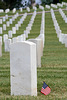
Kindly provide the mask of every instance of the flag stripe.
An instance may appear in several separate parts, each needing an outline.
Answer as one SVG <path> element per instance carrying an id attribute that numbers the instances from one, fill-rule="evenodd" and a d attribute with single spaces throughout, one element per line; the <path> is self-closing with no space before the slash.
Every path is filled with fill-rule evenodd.
<path id="1" fill-rule="evenodd" d="M 42 87 L 41 93 L 45 94 L 43 95 L 48 95 L 51 91 L 52 90 L 48 87 L 47 86 L 44 90 Z"/>

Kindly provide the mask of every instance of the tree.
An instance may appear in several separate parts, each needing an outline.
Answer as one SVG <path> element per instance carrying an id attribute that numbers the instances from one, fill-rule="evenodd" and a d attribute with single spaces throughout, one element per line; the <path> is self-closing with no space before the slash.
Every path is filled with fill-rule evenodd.
<path id="1" fill-rule="evenodd" d="M 8 8 L 12 10 L 14 8 L 19 8 L 21 5 L 21 1 L 23 0 L 4 0 L 4 2 L 6 6 L 6 8 Z"/>
<path id="2" fill-rule="evenodd" d="M 3 0 L 0 0 L 0 9 L 4 9 L 5 11 L 6 7 L 6 6 L 4 2 L 1 1 Z"/>

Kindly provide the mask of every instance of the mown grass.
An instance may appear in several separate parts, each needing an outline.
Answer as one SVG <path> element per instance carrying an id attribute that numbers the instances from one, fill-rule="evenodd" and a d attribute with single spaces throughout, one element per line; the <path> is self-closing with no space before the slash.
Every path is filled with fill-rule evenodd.
<path id="1" fill-rule="evenodd" d="M 67 47 L 66 49 L 64 44 L 63 46 L 59 41 L 57 37 L 56 32 L 54 28 L 52 20 L 51 15 L 50 13 L 46 13 L 45 22 L 45 43 L 43 51 L 43 55 L 41 61 L 42 68 L 41 66 L 41 68 L 37 68 L 37 93 L 38 93 L 37 97 L 31 96 L 11 96 L 10 93 L 10 57 L 9 53 L 5 53 L 4 50 L 4 44 L 3 47 L 3 55 L 4 56 L 0 57 L 0 99 L 3 100 L 67 100 Z M 36 38 L 39 34 L 40 30 L 41 18 L 41 14 L 39 15 L 37 15 L 35 19 L 34 23 L 32 27 L 32 29 L 29 35 L 29 38 Z M 46 96 L 42 94 L 41 95 L 41 91 L 40 93 L 43 83 L 44 80 L 51 89 L 51 93 L 50 94 Z M 61 23 L 64 23 L 59 13 L 57 12 L 55 13 L 59 24 L 61 26 L 61 30 L 66 29 L 64 24 L 60 24 L 60 21 L 58 20 L 61 20 Z M 31 17 L 32 16 L 27 16 L 26 21 L 22 24 L 23 29 L 24 30 L 20 29 L 20 33 L 24 33 L 23 32 L 29 21 Z M 19 31 L 18 31 L 16 35 L 17 37 L 17 35 Z"/>

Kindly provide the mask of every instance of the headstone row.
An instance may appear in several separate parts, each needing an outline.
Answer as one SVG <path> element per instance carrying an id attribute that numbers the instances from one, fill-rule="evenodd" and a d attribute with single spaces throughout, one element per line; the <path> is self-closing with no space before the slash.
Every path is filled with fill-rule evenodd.
<path id="1" fill-rule="evenodd" d="M 27 27 L 26 26 L 26 31 L 25 29 L 24 33 L 26 36 L 26 38 L 28 38 L 28 34 L 30 34 L 30 31 L 32 26 L 34 22 L 34 20 L 36 16 L 36 11 L 34 11 L 30 21 Z"/>
<path id="2" fill-rule="evenodd" d="M 43 37 L 44 33 L 40 33 L 40 35 L 35 39 L 30 39 L 26 41 L 13 42 L 10 46 L 10 73 L 11 89 L 11 95 L 26 95 L 37 96 L 37 70 L 38 64 L 41 68 L 41 57 L 43 54 L 42 55 L 43 51 L 43 42 L 42 38 L 43 40 L 42 35 Z M 44 26 L 43 22 L 45 18 L 44 19 L 45 12 L 43 12 L 42 15 L 42 21 L 41 21 L 43 25 L 42 27 Z M 33 17 L 33 16 L 37 14 L 35 12 L 32 17 L 31 20 L 32 21 L 33 21 L 35 17 Z M 18 37 L 19 39 L 21 38 L 19 37 Z M 19 78 L 19 82 L 18 80 Z"/>
<path id="3" fill-rule="evenodd" d="M 58 8 L 59 7 L 63 7 L 63 4 L 59 3 L 57 3 Z"/>
<path id="4" fill-rule="evenodd" d="M 63 9 L 59 8 L 59 11 L 62 17 L 65 22 L 66 24 L 67 22 L 67 18 L 65 14 L 62 10 Z"/>
<path id="5" fill-rule="evenodd" d="M 57 5 L 53 4 L 51 4 L 51 7 L 56 8 L 57 8 Z"/>
<path id="6" fill-rule="evenodd" d="M 66 2 L 62 2 L 62 6 L 63 5 L 67 6 L 67 3 Z"/>
<path id="7" fill-rule="evenodd" d="M 11 43 L 15 43 L 20 41 L 23 41 L 26 40 L 26 38 L 25 35 L 22 35 L 17 37 L 12 38 L 12 36 L 13 34 L 16 34 L 16 30 L 19 30 L 19 25 L 18 24 L 15 24 L 15 27 L 12 27 L 12 30 L 10 30 L 8 31 L 8 34 L 5 34 L 3 35 L 4 47 L 5 48 L 5 52 L 9 52 L 10 51 L 10 45 Z M 21 21 L 23 23 L 24 20 L 24 21 L 27 15 L 27 13 L 26 13 L 21 17 L 22 20 Z M 17 29 L 18 28 L 18 29 Z M 11 39 L 12 38 L 12 39 Z"/>
<path id="8" fill-rule="evenodd" d="M 51 9 L 51 13 L 54 24 L 57 35 L 58 39 L 59 37 L 59 42 L 62 42 L 60 43 L 65 44 L 65 47 L 67 47 L 67 34 L 62 33 L 62 31 L 61 31 L 56 19 L 53 9 Z"/>
<path id="9" fill-rule="evenodd" d="M 2 21 L 4 22 L 6 21 L 6 25 L 5 23 L 4 25 L 3 23 L 3 27 L 0 27 L 0 34 L 4 33 L 1 31 L 5 30 L 4 31 L 8 28 L 7 27 L 11 26 L 9 25 L 14 23 L 12 22 L 16 20 L 14 19 L 17 19 L 19 15 L 17 12 L 13 17 L 9 19 L 9 22 L 8 20 L 7 22 L 6 19 L 8 19 L 8 15 L 5 15 L 5 17 L 3 17 L 3 19 L 4 20 L 0 19 L 0 24 L 2 24 Z"/>

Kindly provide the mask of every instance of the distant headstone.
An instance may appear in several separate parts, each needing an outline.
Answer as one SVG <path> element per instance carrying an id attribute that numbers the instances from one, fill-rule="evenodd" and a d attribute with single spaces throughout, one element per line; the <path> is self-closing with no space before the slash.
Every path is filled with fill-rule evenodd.
<path id="1" fill-rule="evenodd" d="M 20 9 L 20 13 L 21 12 L 24 10 L 22 8 L 18 8 Z"/>
<path id="2" fill-rule="evenodd" d="M 4 41 L 8 39 L 8 36 L 9 35 L 5 34 L 3 36 L 3 41 L 6 42 Z"/>
<path id="3" fill-rule="evenodd" d="M 30 12 L 30 8 L 28 7 L 26 8 L 28 12 Z"/>
<path id="4" fill-rule="evenodd" d="M 12 27 L 12 33 L 15 34 L 16 34 L 16 27 Z"/>
<path id="5" fill-rule="evenodd" d="M 0 58 L 2 55 L 2 46 L 0 41 Z"/>
<path id="6" fill-rule="evenodd" d="M 36 44 L 36 49 L 37 61 L 37 67 L 41 67 L 41 57 L 43 54 L 43 43 L 42 39 L 30 39 L 27 41 L 30 41 Z"/>
<path id="7" fill-rule="evenodd" d="M 8 20 L 6 23 L 7 27 L 11 26 L 10 25 L 10 22 Z"/>
<path id="8" fill-rule="evenodd" d="M 3 30 L 6 30 L 6 24 L 3 24 Z"/>
<path id="9" fill-rule="evenodd" d="M 12 31 L 10 31 L 12 30 L 8 31 L 8 37 L 11 38 L 12 38 Z"/>
<path id="10" fill-rule="evenodd" d="M 16 30 L 19 30 L 19 28 L 18 24 L 15 24 Z"/>
<path id="11" fill-rule="evenodd" d="M 37 74 L 36 59 L 36 44 L 35 44 L 31 42 L 25 41 L 23 42 L 19 42 L 12 44 L 11 43 L 10 50 L 10 69 L 11 85 L 11 95 L 26 95 L 37 96 Z"/>
<path id="12" fill-rule="evenodd" d="M 2 34 L 2 27 L 0 27 L 0 34 Z"/>
<path id="13" fill-rule="evenodd" d="M 21 35 L 19 36 L 17 36 L 18 42 L 23 42 L 23 36 Z"/>
<path id="14" fill-rule="evenodd" d="M 13 37 L 15 38 L 12 38 L 12 43 L 14 43 L 18 42 L 18 38 L 17 37 Z"/>
<path id="15" fill-rule="evenodd" d="M 2 24 L 2 19 L 0 19 L 0 24 Z"/>
<path id="16" fill-rule="evenodd" d="M 0 36 L 0 41 L 2 46 L 2 36 Z"/>
<path id="17" fill-rule="evenodd" d="M 10 24 L 14 23 L 12 21 L 12 19 L 9 19 Z"/>
<path id="18" fill-rule="evenodd" d="M 5 52 L 9 52 L 10 50 L 11 39 L 6 39 L 4 44 L 5 48 Z"/>
<path id="19" fill-rule="evenodd" d="M 3 16 L 3 22 L 7 21 L 6 20 L 5 16 L 4 18 Z"/>
<path id="20" fill-rule="evenodd" d="M 14 14 L 16 12 L 16 8 L 14 8 L 13 11 Z"/>
<path id="21" fill-rule="evenodd" d="M 8 19 L 8 15 L 6 13 L 5 18 Z"/>
<path id="22" fill-rule="evenodd" d="M 9 9 L 7 9 L 6 8 L 5 13 L 7 13 L 11 10 Z"/>
<path id="23" fill-rule="evenodd" d="M 5 11 L 2 9 L 0 9 L 0 13 L 3 13 Z"/>

